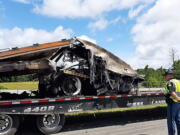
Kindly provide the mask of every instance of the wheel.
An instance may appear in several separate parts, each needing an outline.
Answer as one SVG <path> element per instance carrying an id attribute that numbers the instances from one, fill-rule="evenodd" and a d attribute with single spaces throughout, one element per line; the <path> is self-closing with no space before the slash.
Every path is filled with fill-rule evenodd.
<path id="1" fill-rule="evenodd" d="M 49 134 L 54 134 L 60 131 L 62 128 L 64 124 L 65 120 L 65 116 L 61 114 L 62 115 L 56 114 L 48 114 L 46 115 L 38 116 L 37 119 L 37 126 L 40 131 L 44 134 L 48 135 Z"/>
<path id="2" fill-rule="evenodd" d="M 69 96 L 73 96 L 77 95 L 81 93 L 81 88 L 82 88 L 80 79 L 77 77 L 72 76 L 68 76 L 64 78 L 65 79 L 61 81 L 63 81 L 61 87 L 63 91 L 65 94 L 65 95 Z"/>
<path id="3" fill-rule="evenodd" d="M 10 115 L 12 116 L 8 115 L 0 114 L 0 135 L 14 135 L 16 132 L 19 126 L 19 117 L 14 115 Z"/>

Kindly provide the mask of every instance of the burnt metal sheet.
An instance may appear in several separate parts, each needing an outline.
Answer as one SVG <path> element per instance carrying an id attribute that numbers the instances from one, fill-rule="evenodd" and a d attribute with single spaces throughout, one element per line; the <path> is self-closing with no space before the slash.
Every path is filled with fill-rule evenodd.
<path id="1" fill-rule="evenodd" d="M 92 51 L 94 55 L 102 57 L 102 59 L 106 61 L 107 65 L 107 69 L 114 72 L 122 74 L 125 74 L 131 76 L 137 75 L 136 71 L 132 69 L 132 67 L 122 60 L 110 52 L 91 42 L 84 40 L 80 39 L 76 39 L 80 42 L 83 43 L 83 44 L 86 48 L 91 50 Z"/>
<path id="2" fill-rule="evenodd" d="M 15 68 L 20 69 L 21 65 L 15 62 L 24 62 L 23 67 L 26 69 L 28 69 L 27 63 L 29 63 L 26 61 L 31 61 L 39 59 L 41 62 L 41 59 L 45 59 L 48 60 L 53 54 L 57 52 L 57 50 L 64 47 L 80 45 L 84 46 L 85 48 L 90 50 L 95 56 L 99 56 L 104 60 L 105 60 L 107 64 L 106 68 L 111 71 L 116 72 L 116 73 L 131 76 L 138 76 L 135 70 L 132 69 L 132 67 L 122 60 L 110 52 L 99 46 L 95 44 L 88 41 L 77 38 L 75 39 L 55 42 L 43 44 L 37 44 L 33 46 L 25 47 L 21 48 L 17 48 L 9 51 L 5 51 L 0 53 L 0 61 L 1 65 L 0 68 L 0 72 L 3 72 L 4 66 L 7 66 L 2 64 L 5 62 L 10 62 L 9 65 L 11 62 L 15 64 L 11 64 L 14 65 L 16 65 L 11 69 Z M 43 63 L 37 63 L 36 61 L 36 64 L 34 64 L 35 69 L 39 67 L 40 68 L 38 69 L 45 68 L 48 66 L 39 66 Z M 33 69 L 33 64 L 31 63 L 28 65 L 30 66 L 29 69 Z"/>

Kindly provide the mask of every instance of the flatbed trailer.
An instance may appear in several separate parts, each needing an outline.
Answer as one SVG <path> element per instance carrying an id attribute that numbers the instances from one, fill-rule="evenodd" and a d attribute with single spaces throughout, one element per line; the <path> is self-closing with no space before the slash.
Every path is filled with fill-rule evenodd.
<path id="1" fill-rule="evenodd" d="M 150 105 L 161 104 L 165 104 L 164 94 L 162 93 L 142 93 L 140 94 L 123 95 L 105 96 L 84 96 L 68 97 L 46 98 L 38 98 L 40 99 L 33 98 L 29 98 L 21 100 L 8 100 L 0 101 L 0 135 L 14 135 L 18 129 L 21 119 L 28 115 L 32 115 L 36 116 L 36 123 L 38 128 L 42 133 L 47 134 L 53 134 L 59 132 L 62 128 L 64 124 L 65 120 L 65 118 L 64 114 L 66 113 L 83 112 L 87 111 L 98 110 L 118 108 L 125 108 L 130 107 Z"/>

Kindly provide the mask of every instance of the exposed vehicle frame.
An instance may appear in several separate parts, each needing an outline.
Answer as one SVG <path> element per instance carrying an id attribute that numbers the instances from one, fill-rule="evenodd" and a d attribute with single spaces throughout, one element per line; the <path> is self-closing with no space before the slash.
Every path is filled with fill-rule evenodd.
<path id="1" fill-rule="evenodd" d="M 91 42 L 76 38 L 76 39 L 65 40 L 61 41 L 44 44 L 34 44 L 33 46 L 21 48 L 13 48 L 12 50 L 6 51 L 0 53 L 0 77 L 6 76 L 10 76 L 30 74 L 37 74 L 39 81 L 39 93 L 38 93 L 40 97 L 51 97 L 67 95 L 67 96 L 84 95 L 104 95 L 125 94 L 129 93 L 133 87 L 137 87 L 139 82 L 143 82 L 143 77 L 137 74 L 136 71 L 131 68 L 132 67 L 111 53 L 104 49 Z"/>

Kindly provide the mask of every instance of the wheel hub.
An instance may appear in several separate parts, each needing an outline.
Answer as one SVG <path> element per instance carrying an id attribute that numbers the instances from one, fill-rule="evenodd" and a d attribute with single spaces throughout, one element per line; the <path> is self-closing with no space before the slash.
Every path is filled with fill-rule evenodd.
<path id="1" fill-rule="evenodd" d="M 63 79 L 62 88 L 62 89 L 65 94 L 65 95 L 70 96 L 74 96 L 80 94 L 81 90 L 81 83 L 80 79 L 76 77 L 71 77 L 73 76 L 69 77 L 71 76 L 67 77 L 64 81 Z"/>
<path id="2" fill-rule="evenodd" d="M 53 127 L 56 123 L 56 122 L 55 118 L 56 120 L 55 115 L 45 115 L 43 119 L 43 122 L 44 126 L 49 127 Z"/>
<path id="3" fill-rule="evenodd" d="M 0 122 L 0 127 L 3 127 L 6 123 L 6 121 L 1 119 Z"/>
<path id="4" fill-rule="evenodd" d="M 52 123 L 54 121 L 53 116 L 49 115 L 48 115 L 46 119 L 48 121 L 46 122 L 51 122 Z"/>
<path id="5" fill-rule="evenodd" d="M 7 131 L 11 128 L 12 124 L 12 118 L 10 116 L 6 115 L 0 115 L 0 134 L 2 132 L 6 132 Z"/>

